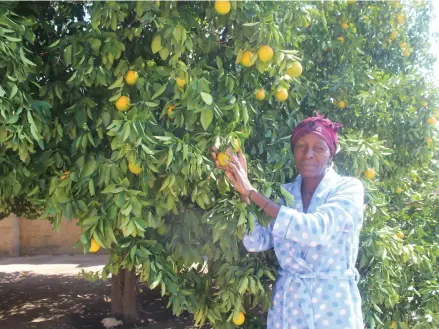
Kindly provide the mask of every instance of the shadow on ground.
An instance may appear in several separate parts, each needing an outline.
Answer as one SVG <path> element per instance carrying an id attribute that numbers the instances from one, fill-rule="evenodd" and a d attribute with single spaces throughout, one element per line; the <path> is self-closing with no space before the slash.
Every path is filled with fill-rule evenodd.
<path id="1" fill-rule="evenodd" d="M 109 301 L 110 283 L 102 281 L 92 282 L 70 275 L 40 275 L 33 273 L 23 272 L 0 273 L 0 329 L 91 329 L 104 328 L 101 323 L 102 319 L 110 316 L 109 312 L 110 306 Z M 168 329 L 174 328 L 179 329 L 192 328 L 192 320 L 190 315 L 174 317 L 170 309 L 166 308 L 167 301 L 161 297 L 158 292 L 148 290 L 146 287 L 140 287 L 145 291 L 139 295 L 139 303 L 143 311 L 142 316 L 144 323 L 136 326 L 130 325 L 117 327 L 121 329 L 131 328 Z"/>

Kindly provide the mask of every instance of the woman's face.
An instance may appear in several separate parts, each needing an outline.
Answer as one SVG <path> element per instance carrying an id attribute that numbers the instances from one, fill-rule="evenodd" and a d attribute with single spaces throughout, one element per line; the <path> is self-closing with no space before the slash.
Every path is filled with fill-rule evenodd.
<path id="1" fill-rule="evenodd" d="M 294 155 L 296 167 L 303 178 L 317 178 L 325 176 L 326 169 L 331 159 L 330 149 L 324 139 L 317 135 L 310 133 L 308 133 L 301 138 L 294 146 Z"/>

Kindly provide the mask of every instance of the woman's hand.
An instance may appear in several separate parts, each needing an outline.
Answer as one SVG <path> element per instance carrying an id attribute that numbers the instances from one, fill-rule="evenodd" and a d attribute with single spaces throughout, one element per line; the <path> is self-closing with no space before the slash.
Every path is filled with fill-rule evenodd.
<path id="1" fill-rule="evenodd" d="M 230 161 L 227 165 L 227 169 L 225 170 L 225 174 L 232 184 L 237 191 L 239 193 L 243 196 L 248 198 L 251 191 L 255 190 L 252 186 L 248 178 L 247 172 L 240 162 L 239 157 L 235 154 L 228 148 L 226 154 L 230 157 Z"/>
<path id="2" fill-rule="evenodd" d="M 244 155 L 240 149 L 237 155 L 230 151 L 228 148 L 226 152 L 231 159 L 227 166 L 221 166 L 217 160 L 218 149 L 212 146 L 212 158 L 215 162 L 217 168 L 224 170 L 226 175 L 231 182 L 235 189 L 240 193 L 241 199 L 244 203 L 250 204 L 250 200 L 248 197 L 248 192 L 244 190 L 250 186 L 252 190 L 253 189 L 248 179 L 248 172 L 247 163 Z M 235 178 L 234 168 L 229 166 L 232 164 L 236 168 L 236 172 L 242 174 Z M 247 183 L 243 185 L 243 177 L 245 177 L 244 181 L 247 180 Z M 245 191 L 244 195 L 241 191 Z"/>

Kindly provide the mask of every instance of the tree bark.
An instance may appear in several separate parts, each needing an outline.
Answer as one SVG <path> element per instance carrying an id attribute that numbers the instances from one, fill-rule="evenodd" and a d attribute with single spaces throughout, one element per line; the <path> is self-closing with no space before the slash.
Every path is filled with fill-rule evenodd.
<path id="1" fill-rule="evenodd" d="M 125 322 L 132 322 L 138 319 L 139 317 L 137 301 L 137 283 L 135 270 L 130 271 L 126 270 L 125 275 L 123 297 L 122 296 L 123 310 L 123 317 Z"/>
<path id="2" fill-rule="evenodd" d="M 135 270 L 129 271 L 125 269 L 121 269 L 118 274 L 112 276 L 111 299 L 111 311 L 113 316 L 118 319 L 122 319 L 125 323 L 135 322 L 139 317 L 137 299 L 137 283 Z"/>
<path id="3" fill-rule="evenodd" d="M 111 312 L 114 317 L 119 319 L 123 317 L 123 307 L 122 302 L 123 290 L 124 278 L 125 270 L 120 270 L 118 274 L 116 275 L 112 275 L 111 298 Z"/>

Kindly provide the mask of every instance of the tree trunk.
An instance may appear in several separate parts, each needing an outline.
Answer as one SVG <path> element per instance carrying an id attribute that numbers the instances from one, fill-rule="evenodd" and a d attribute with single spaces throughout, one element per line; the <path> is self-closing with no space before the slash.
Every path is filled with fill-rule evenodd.
<path id="1" fill-rule="evenodd" d="M 139 319 L 137 300 L 137 283 L 135 270 L 129 271 L 125 269 L 121 269 L 118 274 L 112 276 L 111 301 L 111 311 L 113 316 L 118 319 L 122 319 L 126 323 L 134 322 Z"/>

